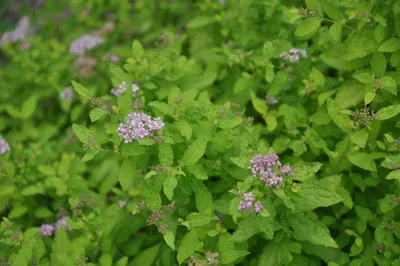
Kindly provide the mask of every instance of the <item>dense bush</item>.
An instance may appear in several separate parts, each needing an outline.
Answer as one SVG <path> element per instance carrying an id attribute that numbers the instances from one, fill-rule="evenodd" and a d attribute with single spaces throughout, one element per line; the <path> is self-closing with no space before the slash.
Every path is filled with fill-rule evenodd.
<path id="1" fill-rule="evenodd" d="M 1 38 L 0 149 L 0 211 L 2 218 L 0 233 L 0 254 L 2 265 L 118 265 L 290 265 L 294 266 L 311 265 L 400 265 L 399 189 L 400 173 L 400 102 L 397 96 L 400 74 L 397 67 L 400 63 L 400 1 L 326 0 L 287 1 L 269 0 L 171 1 L 147 0 L 33 1 L 28 4 L 4 0 L 1 27 L 4 33 Z"/>

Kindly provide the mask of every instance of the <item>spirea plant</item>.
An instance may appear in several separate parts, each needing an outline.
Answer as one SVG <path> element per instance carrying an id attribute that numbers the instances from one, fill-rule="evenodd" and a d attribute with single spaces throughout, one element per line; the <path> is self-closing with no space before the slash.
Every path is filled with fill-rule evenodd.
<path id="1" fill-rule="evenodd" d="M 1 25 L 6 31 L 0 38 L 1 53 L 0 134 L 0 260 L 3 265 L 97 265 L 101 266 L 152 265 L 260 265 L 352 265 L 399 265 L 400 251 L 398 218 L 400 167 L 400 103 L 398 98 L 400 41 L 399 37 L 400 1 L 329 1 L 325 0 L 287 1 L 254 0 L 192 1 L 112 1 L 70 1 L 66 10 L 64 1 L 48 1 L 31 6 L 36 10 L 20 16 L 13 25 Z"/>

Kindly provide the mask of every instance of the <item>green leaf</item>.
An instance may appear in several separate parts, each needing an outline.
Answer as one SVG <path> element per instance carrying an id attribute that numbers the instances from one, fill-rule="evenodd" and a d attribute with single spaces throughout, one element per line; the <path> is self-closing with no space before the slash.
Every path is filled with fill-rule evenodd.
<path id="1" fill-rule="evenodd" d="M 382 43 L 378 49 L 379 52 L 389 52 L 391 53 L 396 51 L 400 49 L 400 39 L 396 37 L 393 37 L 387 40 L 383 43 Z"/>
<path id="2" fill-rule="evenodd" d="M 324 10 L 324 11 L 328 16 L 329 17 L 337 22 L 342 22 L 344 19 L 344 17 L 339 9 L 333 4 L 329 1 L 328 0 L 324 0 L 323 2 L 322 0 L 322 6 Z"/>
<path id="3" fill-rule="evenodd" d="M 102 254 L 99 259 L 100 266 L 112 266 L 112 263 L 113 259 L 111 255 L 109 254 Z"/>
<path id="4" fill-rule="evenodd" d="M 202 226 L 207 225 L 212 221 L 215 220 L 219 220 L 217 219 L 219 218 L 212 214 L 195 213 L 191 213 L 191 214 L 187 216 L 186 221 L 188 221 L 191 227 L 198 227 Z"/>
<path id="5" fill-rule="evenodd" d="M 357 79 L 359 81 L 364 84 L 372 83 L 374 79 L 373 75 L 369 73 L 355 73 L 354 75 L 353 73 L 353 78 Z"/>
<path id="6" fill-rule="evenodd" d="M 198 28 L 203 27 L 212 23 L 215 21 L 213 16 L 209 15 L 200 15 L 202 16 L 198 16 L 192 19 L 186 24 L 186 28 L 189 29 L 194 29 Z"/>
<path id="7" fill-rule="evenodd" d="M 72 85 L 73 85 L 74 89 L 76 92 L 77 93 L 82 96 L 87 97 L 91 97 L 92 93 L 85 87 L 79 83 L 78 83 L 75 81 L 71 81 Z"/>
<path id="8" fill-rule="evenodd" d="M 387 175 L 386 179 L 390 180 L 394 180 L 392 179 L 400 181 L 400 170 L 395 170 L 391 172 Z"/>
<path id="9" fill-rule="evenodd" d="M 224 129 L 228 129 L 233 128 L 239 125 L 243 122 L 243 118 L 241 117 L 236 116 L 236 117 L 227 118 L 223 118 L 218 121 L 217 126 L 220 128 Z"/>
<path id="10" fill-rule="evenodd" d="M 36 209 L 34 213 L 35 217 L 40 218 L 38 219 L 43 219 L 48 218 L 53 216 L 53 214 L 48 208 L 42 207 L 40 207 Z"/>
<path id="11" fill-rule="evenodd" d="M 372 57 L 370 62 L 372 70 L 376 75 L 382 75 L 386 72 L 387 66 L 387 60 L 385 55 L 383 54 L 385 53 L 374 53 Z"/>
<path id="12" fill-rule="evenodd" d="M 119 172 L 118 179 L 122 188 L 123 191 L 128 191 L 131 187 L 132 186 L 136 171 L 136 158 L 134 157 L 127 157 L 122 163 Z"/>
<path id="13" fill-rule="evenodd" d="M 351 120 L 349 116 L 345 114 L 340 113 L 340 109 L 338 105 L 332 99 L 328 99 L 327 102 L 327 108 L 328 112 L 335 124 L 341 128 L 344 132 L 350 132 L 351 130 Z"/>
<path id="14" fill-rule="evenodd" d="M 130 261 L 130 265 L 150 266 L 154 265 L 154 262 L 158 256 L 160 247 L 162 245 L 158 244 L 144 250 L 140 252 L 138 256 L 137 255 L 131 263 Z"/>
<path id="15" fill-rule="evenodd" d="M 204 154 L 206 150 L 207 145 L 207 141 L 203 139 L 199 139 L 195 141 L 186 149 L 186 150 L 182 158 L 182 162 L 186 165 L 184 166 L 190 166 L 196 163 Z"/>
<path id="16" fill-rule="evenodd" d="M 148 105 L 159 111 L 165 115 L 171 116 L 172 117 L 174 113 L 174 108 L 173 106 L 168 104 L 164 102 L 158 101 L 152 101 L 154 102 L 150 102 Z"/>
<path id="17" fill-rule="evenodd" d="M 295 35 L 298 36 L 305 36 L 312 33 L 318 29 L 322 20 L 320 17 L 309 17 L 302 21 L 295 31 Z"/>
<path id="18" fill-rule="evenodd" d="M 164 193 L 169 200 L 173 200 L 172 199 L 174 193 L 174 189 L 175 189 L 177 185 L 177 181 L 175 177 L 176 176 L 167 176 L 163 183 L 163 189 Z"/>
<path id="19" fill-rule="evenodd" d="M 175 126 L 183 137 L 184 137 L 188 140 L 190 140 L 191 136 L 192 136 L 193 130 L 192 126 L 187 122 L 185 120 L 181 120 L 174 123 Z"/>
<path id="20" fill-rule="evenodd" d="M 267 113 L 268 109 L 268 107 L 265 101 L 259 99 L 255 97 L 253 97 L 252 100 L 252 104 L 255 110 L 263 117 L 265 117 Z"/>
<path id="21" fill-rule="evenodd" d="M 175 250 L 175 236 L 171 231 L 167 230 L 163 236 L 164 239 L 168 246 L 172 248 L 171 249 Z"/>
<path id="22" fill-rule="evenodd" d="M 369 221 L 374 219 L 374 216 L 372 212 L 367 208 L 360 206 L 355 206 L 355 210 L 357 215 L 358 216 L 366 221 Z"/>
<path id="23" fill-rule="evenodd" d="M 37 99 L 36 96 L 32 96 L 23 102 L 21 110 L 21 114 L 24 119 L 28 119 L 29 118 L 33 115 L 36 108 L 37 103 Z"/>
<path id="24" fill-rule="evenodd" d="M 241 76 L 236 81 L 233 88 L 233 92 L 236 94 L 237 94 L 249 88 L 250 85 L 250 81 L 247 77 Z"/>
<path id="25" fill-rule="evenodd" d="M 335 23 L 330 27 L 329 32 L 329 33 L 335 41 L 340 41 L 341 39 L 342 28 L 341 24 L 337 23 Z"/>
<path id="26" fill-rule="evenodd" d="M 136 156 L 141 155 L 146 153 L 146 148 L 136 142 L 131 142 L 133 143 L 122 143 L 120 147 L 120 152 L 122 156 Z"/>
<path id="27" fill-rule="evenodd" d="M 376 95 L 376 93 L 374 92 L 367 92 L 365 95 L 364 100 L 364 104 L 367 105 L 373 101 Z"/>
<path id="28" fill-rule="evenodd" d="M 311 82 L 315 85 L 321 88 L 324 88 L 325 84 L 325 80 L 324 76 L 320 71 L 315 68 L 313 68 L 309 76 Z"/>
<path id="29" fill-rule="evenodd" d="M 267 244 L 264 248 L 261 254 L 258 266 L 275 265 L 289 265 L 289 262 L 291 262 L 293 258 L 288 247 L 289 243 L 286 239 L 282 241 L 272 241 Z"/>
<path id="30" fill-rule="evenodd" d="M 316 180 L 311 182 L 300 184 L 293 188 L 293 192 L 290 194 L 290 198 L 295 204 L 295 208 L 296 212 L 307 211 L 312 210 L 318 207 L 327 207 L 335 204 L 342 201 L 344 199 L 336 192 L 336 188 L 339 186 L 341 178 L 339 175 L 335 175 Z"/>
<path id="31" fill-rule="evenodd" d="M 189 231 L 182 240 L 179 246 L 178 250 L 177 259 L 180 266 L 189 256 L 190 256 L 195 252 L 198 239 L 196 233 L 193 231 Z"/>
<path id="32" fill-rule="evenodd" d="M 197 183 L 193 189 L 195 192 L 195 196 L 196 206 L 199 212 L 204 213 L 213 213 L 214 211 L 214 206 L 212 196 L 210 192 L 204 184 L 199 181 L 195 183 Z"/>
<path id="33" fill-rule="evenodd" d="M 258 223 L 255 217 L 246 217 L 240 221 L 238 225 L 238 227 L 232 236 L 232 240 L 236 242 L 242 242 L 247 240 L 258 233 L 259 232 Z"/>
<path id="34" fill-rule="evenodd" d="M 143 57 L 144 55 L 144 50 L 142 46 L 138 40 L 134 40 L 132 44 L 132 56 L 138 58 Z"/>
<path id="35" fill-rule="evenodd" d="M 317 162 L 299 162 L 295 164 L 292 166 L 294 174 L 291 178 L 291 179 L 300 181 L 304 181 L 312 177 L 318 172 L 322 165 L 321 163 Z"/>
<path id="36" fill-rule="evenodd" d="M 148 184 L 144 181 L 142 183 L 142 191 L 141 191 L 145 201 L 151 209 L 156 210 L 160 208 L 161 206 L 161 198 L 158 190 L 157 190 Z"/>
<path id="37" fill-rule="evenodd" d="M 395 95 L 397 95 L 397 86 L 396 81 L 392 78 L 388 76 L 384 76 L 386 77 L 381 78 L 380 81 L 384 89 L 391 93 Z"/>
<path id="38" fill-rule="evenodd" d="M 323 246 L 327 247 L 331 247 L 335 248 L 338 247 L 335 241 L 330 235 L 329 229 L 322 223 L 320 221 L 312 219 L 304 215 L 292 213 L 287 215 L 290 226 L 293 229 L 295 238 L 301 241 L 308 241 L 314 244 Z"/>
<path id="39" fill-rule="evenodd" d="M 82 143 L 86 144 L 88 143 L 90 138 L 94 137 L 94 132 L 93 132 L 85 127 L 77 124 L 73 124 L 72 127 L 73 131 L 77 137 Z"/>
<path id="40" fill-rule="evenodd" d="M 362 148 L 364 148 L 366 144 L 366 142 L 368 138 L 368 133 L 366 129 L 363 129 L 359 130 L 350 134 L 350 138 L 351 142 L 355 143 L 357 145 Z"/>
<path id="41" fill-rule="evenodd" d="M 88 149 L 85 154 L 81 160 L 81 162 L 86 162 L 91 160 L 101 151 L 98 149 Z"/>
<path id="42" fill-rule="evenodd" d="M 173 162 L 173 152 L 171 144 L 165 143 L 161 143 L 159 146 L 159 153 L 158 155 L 160 163 L 163 166 L 172 166 Z"/>
<path id="43" fill-rule="evenodd" d="M 98 120 L 105 114 L 107 113 L 102 109 L 100 108 L 95 107 L 97 108 L 92 109 L 89 114 L 91 121 L 92 122 L 94 122 Z"/>
<path id="44" fill-rule="evenodd" d="M 379 110 L 376 114 L 376 115 L 375 119 L 380 120 L 386 120 L 391 118 L 395 116 L 400 113 L 400 104 L 398 105 L 393 105 L 386 107 L 383 108 Z"/>
<path id="45" fill-rule="evenodd" d="M 208 178 L 208 174 L 207 172 L 201 164 L 197 164 L 187 167 L 185 167 L 185 171 L 186 171 L 191 174 L 195 176 L 197 179 L 202 180 L 207 180 Z"/>
<path id="46" fill-rule="evenodd" d="M 355 153 L 348 155 L 348 158 L 350 162 L 358 167 L 362 168 L 362 169 L 374 172 L 377 172 L 376 165 L 373 159 L 369 154 L 361 152 L 357 152 L 359 153 Z"/>

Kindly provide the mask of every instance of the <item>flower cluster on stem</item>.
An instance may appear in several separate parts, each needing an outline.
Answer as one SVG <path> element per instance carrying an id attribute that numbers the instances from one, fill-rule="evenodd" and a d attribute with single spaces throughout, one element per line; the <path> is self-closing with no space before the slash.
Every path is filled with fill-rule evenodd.
<path id="1" fill-rule="evenodd" d="M 251 169 L 253 176 L 258 176 L 265 184 L 265 186 L 272 187 L 278 187 L 283 183 L 284 177 L 293 175 L 293 169 L 288 165 L 282 166 L 282 164 L 280 163 L 278 155 L 274 153 L 268 154 L 259 154 L 255 156 L 250 160 L 249 169 Z"/>
<path id="2" fill-rule="evenodd" d="M 129 143 L 134 140 L 138 140 L 142 139 L 146 137 L 150 137 L 154 135 L 154 133 L 159 133 L 161 129 L 165 126 L 164 122 L 159 117 L 153 118 L 145 113 L 139 112 L 133 112 L 128 114 L 127 122 L 120 124 L 117 130 L 118 135 L 122 138 L 125 143 Z"/>
<path id="3" fill-rule="evenodd" d="M 88 34 L 84 34 L 78 39 L 72 42 L 69 48 L 69 53 L 71 54 L 78 55 L 80 56 L 85 55 L 86 51 L 92 50 L 104 42 L 103 38 L 96 36 Z"/>
<path id="4" fill-rule="evenodd" d="M 280 55 L 281 58 L 291 63 L 296 63 L 302 58 L 307 58 L 307 51 L 304 49 L 292 48 L 287 52 L 282 52 Z"/>
<path id="5" fill-rule="evenodd" d="M 157 226 L 158 231 L 162 234 L 165 234 L 166 230 L 168 227 L 167 219 L 167 215 L 175 208 L 175 204 L 170 204 L 168 205 L 164 205 L 160 210 L 156 210 L 148 217 L 147 222 L 150 224 Z"/>
<path id="6" fill-rule="evenodd" d="M 67 225 L 66 220 L 67 220 L 71 217 L 65 216 L 63 217 L 62 217 L 56 221 L 55 225 L 47 224 L 42 224 L 39 229 L 40 234 L 41 234 L 46 237 L 50 237 L 54 235 L 55 233 L 56 232 L 62 228 L 63 228 L 68 231 L 71 231 L 71 228 Z"/>
<path id="7" fill-rule="evenodd" d="M 259 213 L 263 207 L 260 201 L 258 201 L 254 203 L 255 199 L 255 197 L 253 193 L 252 192 L 248 192 L 243 194 L 243 200 L 241 200 L 237 208 L 238 208 L 239 211 L 249 211 Z"/>

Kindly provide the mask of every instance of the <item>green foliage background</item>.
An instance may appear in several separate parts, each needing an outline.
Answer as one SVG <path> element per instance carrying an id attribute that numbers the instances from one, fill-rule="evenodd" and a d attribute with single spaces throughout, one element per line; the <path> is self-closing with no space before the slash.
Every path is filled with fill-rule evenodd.
<path id="1" fill-rule="evenodd" d="M 2 1 L 1 31 L 13 30 L 17 16 L 28 15 L 37 29 L 36 34 L 25 39 L 29 46 L 26 50 L 21 42 L 2 44 L 0 55 L 0 134 L 10 145 L 11 151 L 0 155 L 0 213 L 3 218 L 0 230 L 0 255 L 2 265 L 115 265 L 119 266 L 132 265 L 330 265 L 400 265 L 399 227 L 400 135 L 398 85 L 400 81 L 400 0 L 308 0 L 304 1 L 254 0 L 201 1 L 125 0 L 71 0 L 67 1 L 46 1 L 41 5 Z M 127 144 L 122 142 L 115 131 L 139 99 L 144 113 L 164 119 L 163 139 L 149 138 Z M 249 160 L 256 154 L 276 152 L 283 163 L 293 165 L 294 175 L 279 188 L 265 187 L 248 169 Z M 103 34 L 104 43 L 86 54 L 97 63 L 86 72 L 76 66 L 77 56 L 68 53 L 69 45 L 83 34 L 103 29 L 112 22 L 113 28 Z M 173 202 L 177 203 L 166 219 L 168 227 L 164 236 L 146 222 L 151 213 Z M 253 191 L 264 207 L 260 214 L 240 212 L 236 209 L 242 193 Z M 41 224 L 52 223 L 66 214 L 71 231 L 61 229 L 52 237 L 43 237 L 38 230 Z M 109 93 L 123 81 L 140 84 L 140 90 L 134 98 L 128 91 L 117 98 Z M 307 57 L 289 64 L 279 55 L 295 47 L 307 50 Z M 70 103 L 58 96 L 67 87 L 74 87 L 74 100 Z M 211 264 L 205 259 L 210 253 L 218 253 L 219 264 Z M 104 57 L 110 51 L 121 59 L 114 64 Z M 138 205 L 144 200 L 149 210 L 139 211 Z M 271 96 L 280 101 L 274 104 L 269 100 Z M 119 201 L 127 204 L 120 208 Z"/>

